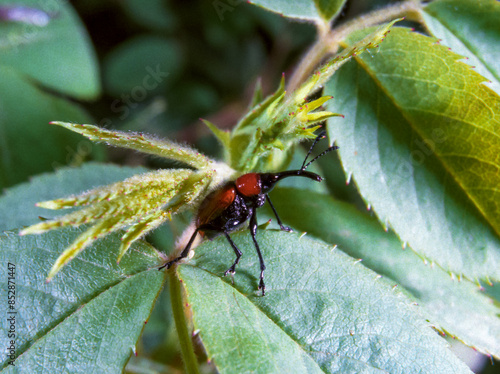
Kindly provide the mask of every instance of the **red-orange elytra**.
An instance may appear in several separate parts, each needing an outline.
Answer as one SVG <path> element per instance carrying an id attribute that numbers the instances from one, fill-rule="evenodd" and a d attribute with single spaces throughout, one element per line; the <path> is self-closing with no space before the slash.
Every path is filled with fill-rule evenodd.
<path id="1" fill-rule="evenodd" d="M 213 192 L 206 197 L 202 202 L 198 210 L 198 214 L 196 220 L 196 226 L 198 227 L 207 223 L 211 221 L 214 217 L 218 215 L 228 207 L 234 201 L 236 194 L 236 190 L 235 186 L 228 184 L 222 188 Z"/>
<path id="2" fill-rule="evenodd" d="M 255 196 L 261 193 L 261 181 L 260 174 L 256 173 L 249 173 L 243 175 L 236 179 L 235 183 L 237 191 L 245 196 L 250 197 Z"/>
<path id="3" fill-rule="evenodd" d="M 228 234 L 239 228 L 248 221 L 251 235 L 259 258 L 260 270 L 260 279 L 258 289 L 265 295 L 264 273 L 265 267 L 264 260 L 256 238 L 257 224 L 256 210 L 264 205 L 267 200 L 282 231 L 293 231 L 288 227 L 283 225 L 270 199 L 268 194 L 280 180 L 293 176 L 304 177 L 320 182 L 322 178 L 317 174 L 305 170 L 309 165 L 327 153 L 339 147 L 333 146 L 328 148 L 306 164 L 307 160 L 318 141 L 324 137 L 325 132 L 321 132 L 314 141 L 308 152 L 300 169 L 284 171 L 275 173 L 248 173 L 241 176 L 234 181 L 229 182 L 207 195 L 200 205 L 195 221 L 196 228 L 188 243 L 179 256 L 169 261 L 159 268 L 169 267 L 188 256 L 191 247 L 198 233 L 207 238 L 211 239 L 221 234 L 225 235 L 237 258 L 224 275 L 235 273 L 235 268 L 241 258 L 242 253 Z"/>

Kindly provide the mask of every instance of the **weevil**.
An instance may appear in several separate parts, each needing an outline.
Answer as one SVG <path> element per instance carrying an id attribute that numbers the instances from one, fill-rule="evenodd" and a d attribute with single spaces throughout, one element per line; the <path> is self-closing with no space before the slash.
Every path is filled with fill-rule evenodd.
<path id="1" fill-rule="evenodd" d="M 316 138 L 310 148 L 300 169 L 296 170 L 290 170 L 274 173 L 249 173 L 242 175 L 235 180 L 226 183 L 206 196 L 199 206 L 195 221 L 196 228 L 189 241 L 179 256 L 163 265 L 158 269 L 169 268 L 174 264 L 187 257 L 198 232 L 205 238 L 212 239 L 220 235 L 224 234 L 235 253 L 236 258 L 233 264 L 225 271 L 224 276 L 235 273 L 235 268 L 241 258 L 242 253 L 228 234 L 239 228 L 249 220 L 249 230 L 259 258 L 260 268 L 260 277 L 258 289 L 262 291 L 262 297 L 265 293 L 264 272 L 266 268 L 259 245 L 256 239 L 257 221 L 256 210 L 264 205 L 267 200 L 273 212 L 281 229 L 288 232 L 293 231 L 288 227 L 284 226 L 268 194 L 278 182 L 285 178 L 296 176 L 308 178 L 318 182 L 322 181 L 322 177 L 315 173 L 306 171 L 307 167 L 319 158 L 331 151 L 339 148 L 335 146 L 331 146 L 307 163 L 309 157 L 318 141 L 325 136 L 325 132 L 321 132 Z"/>

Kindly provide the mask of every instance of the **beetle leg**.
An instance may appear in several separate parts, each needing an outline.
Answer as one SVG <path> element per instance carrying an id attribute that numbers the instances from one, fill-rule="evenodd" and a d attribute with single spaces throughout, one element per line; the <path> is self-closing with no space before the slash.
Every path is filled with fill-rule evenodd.
<path id="1" fill-rule="evenodd" d="M 264 270 L 266 269 L 262 255 L 257 241 L 256 238 L 257 223 L 256 216 L 256 211 L 257 210 L 253 209 L 251 217 L 249 226 L 251 235 L 258 255 L 259 256 L 260 266 L 260 278 L 258 290 L 262 290 L 262 296 L 266 295 L 265 294 L 264 274 Z"/>
<path id="2" fill-rule="evenodd" d="M 224 234 L 232 247 L 236 255 L 236 259 L 230 268 L 224 272 L 224 276 L 225 276 L 229 273 L 234 274 L 235 272 L 235 267 L 238 263 L 242 255 L 242 252 L 240 251 L 232 240 L 227 232 L 224 233 Z"/>
<path id="3" fill-rule="evenodd" d="M 158 268 L 158 270 L 160 270 L 166 267 L 167 269 L 169 268 L 175 263 L 187 257 L 189 253 L 191 247 L 199 230 L 202 228 L 198 227 L 193 234 L 190 239 L 188 243 L 184 249 L 178 257 L 166 263 Z"/>
<path id="4" fill-rule="evenodd" d="M 266 195 L 265 195 L 268 202 L 271 207 L 271 208 L 275 215 L 281 230 L 283 231 L 292 232 L 294 231 L 289 227 L 283 225 L 272 203 L 267 193 Z"/>

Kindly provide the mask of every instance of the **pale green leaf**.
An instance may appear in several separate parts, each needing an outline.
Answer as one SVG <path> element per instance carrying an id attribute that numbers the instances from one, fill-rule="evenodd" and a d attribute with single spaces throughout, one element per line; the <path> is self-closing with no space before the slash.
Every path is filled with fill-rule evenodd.
<path id="1" fill-rule="evenodd" d="M 242 117 L 233 130 L 233 134 L 238 131 L 244 132 L 249 132 L 253 133 L 255 129 L 251 126 L 256 119 L 264 113 L 274 107 L 279 100 L 285 95 L 285 77 L 286 76 L 282 75 L 278 89 L 272 94 L 258 102 L 253 105 L 248 112 Z M 261 95 L 257 93 L 257 97 L 260 97 Z"/>
<path id="2" fill-rule="evenodd" d="M 260 78 L 259 77 L 255 85 L 254 90 L 252 97 L 252 99 L 250 105 L 250 109 L 254 107 L 264 100 L 264 94 L 262 88 L 262 83 Z"/>
<path id="3" fill-rule="evenodd" d="M 55 121 L 52 124 L 60 126 L 80 134 L 93 141 L 100 142 L 104 142 L 110 145 L 118 146 L 178 161 L 199 169 L 209 167 L 212 161 L 199 152 L 186 146 L 182 146 L 171 141 L 158 139 L 141 133 L 113 131 L 91 125 L 61 122 Z"/>
<path id="4" fill-rule="evenodd" d="M 79 167 L 58 169 L 55 173 L 45 174 L 33 177 L 31 181 L 16 186 L 6 190 L 4 195 L 0 196 L 0 231 L 19 228 L 39 222 L 39 216 L 48 219 L 58 216 L 61 212 L 39 208 L 35 204 L 40 201 L 52 200 L 60 197 L 78 193 L 101 186 L 120 181 L 138 174 L 144 173 L 147 169 L 140 167 L 124 167 L 108 164 L 86 163 Z"/>
<path id="5" fill-rule="evenodd" d="M 41 18 L 47 19 L 47 25 L 37 25 L 21 22 L 3 22 L 0 37 L 0 44 L 2 52 L 0 67 L 11 67 L 21 74 L 25 74 L 31 78 L 50 88 L 81 99 L 94 99 L 100 94 L 100 85 L 98 63 L 86 30 L 72 7 L 67 1 L 59 0 L 53 0 L 49 2 L 41 2 L 37 0 L 0 0 L 0 6 L 10 6 L 27 7 L 34 11 L 39 12 Z"/>
<path id="6" fill-rule="evenodd" d="M 450 272 L 473 279 L 500 279 L 500 241 L 495 231 L 500 229 L 500 201 L 498 187 L 500 183 L 499 97 L 481 83 L 484 79 L 462 62 L 457 61 L 460 57 L 436 43 L 434 39 L 400 28 L 394 28 L 375 55 L 363 55 L 341 69 L 327 85 L 326 92 L 335 96 L 327 105 L 330 110 L 342 109 L 346 116 L 341 120 L 330 120 L 329 137 L 337 142 L 343 165 L 348 175 L 352 175 L 364 199 L 374 210 L 381 222 L 391 226 L 403 242 L 407 242 L 416 252 Z"/>
<path id="7" fill-rule="evenodd" d="M 58 258 L 49 273 L 47 280 L 51 279 L 63 266 L 96 240 L 124 227 L 129 226 L 126 233 L 122 238 L 122 243 L 118 257 L 118 262 L 129 247 L 131 243 L 171 218 L 171 215 L 188 206 L 206 188 L 210 178 L 204 172 L 196 173 L 189 169 L 168 169 L 150 172 L 132 177 L 105 187 L 100 187 L 76 196 L 37 203 L 41 208 L 57 209 L 84 205 L 88 205 L 81 209 L 51 220 L 43 221 L 22 230 L 20 235 L 40 234 L 53 229 L 68 226 L 78 226 L 89 223 L 94 223 L 91 227 L 77 238 Z"/>
<path id="8" fill-rule="evenodd" d="M 215 125 L 209 121 L 204 119 L 201 119 L 203 123 L 207 126 L 220 142 L 224 150 L 225 154 L 225 159 L 229 158 L 229 153 L 231 141 L 231 135 L 229 131 L 225 131 L 220 129 Z"/>
<path id="9" fill-rule="evenodd" d="M 192 311 L 194 327 L 199 333 L 209 357 L 221 373 L 261 372 L 274 372 L 377 373 L 381 372 L 402 373 L 469 373 L 469 369 L 446 348 L 446 344 L 416 312 L 415 306 L 409 304 L 400 292 L 377 280 L 376 274 L 362 266 L 355 260 L 319 242 L 297 234 L 259 230 L 257 238 L 266 263 L 266 296 L 262 297 L 257 289 L 259 266 L 252 240 L 248 232 L 232 234 L 233 239 L 242 251 L 243 255 L 233 279 L 220 277 L 234 260 L 234 254 L 224 236 L 200 245 L 191 261 L 178 267 L 180 277 L 186 289 L 187 300 Z"/>

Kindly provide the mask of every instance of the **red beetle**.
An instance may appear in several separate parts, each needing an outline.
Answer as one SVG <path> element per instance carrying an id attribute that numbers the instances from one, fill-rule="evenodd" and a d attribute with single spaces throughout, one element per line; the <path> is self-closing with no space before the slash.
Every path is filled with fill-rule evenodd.
<path id="1" fill-rule="evenodd" d="M 315 140 L 310 148 L 300 170 L 291 170 L 275 173 L 248 173 L 241 176 L 234 181 L 228 182 L 220 188 L 207 195 L 200 205 L 196 218 L 196 229 L 185 248 L 179 256 L 163 265 L 158 269 L 168 268 L 173 264 L 187 257 L 195 237 L 199 233 L 204 237 L 211 239 L 221 234 L 225 235 L 236 255 L 236 259 L 232 265 L 224 274 L 235 273 L 235 267 L 243 254 L 231 239 L 229 233 L 237 229 L 250 219 L 249 228 L 260 262 L 260 280 L 258 289 L 265 295 L 264 273 L 265 265 L 256 237 L 257 222 L 256 215 L 256 209 L 263 206 L 267 200 L 276 217 L 281 230 L 292 232 L 290 228 L 283 225 L 268 195 L 278 181 L 288 177 L 296 176 L 305 177 L 320 182 L 323 178 L 317 174 L 305 170 L 309 165 L 327 153 L 339 147 L 331 146 L 306 164 L 307 159 L 318 141 L 326 135 L 323 131 Z"/>

